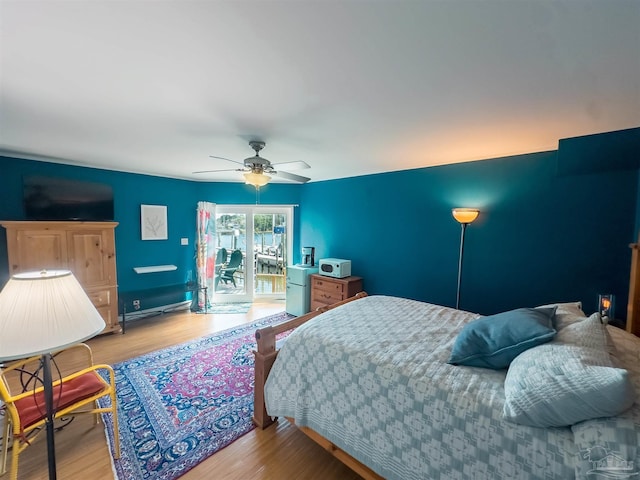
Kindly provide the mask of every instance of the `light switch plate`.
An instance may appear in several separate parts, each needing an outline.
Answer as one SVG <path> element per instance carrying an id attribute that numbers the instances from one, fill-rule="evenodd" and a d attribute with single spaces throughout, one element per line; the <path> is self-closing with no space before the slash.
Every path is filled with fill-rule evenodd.
<path id="1" fill-rule="evenodd" d="M 189 243 L 188 238 L 184 237 L 185 238 L 181 238 L 181 245 L 188 245 Z"/>

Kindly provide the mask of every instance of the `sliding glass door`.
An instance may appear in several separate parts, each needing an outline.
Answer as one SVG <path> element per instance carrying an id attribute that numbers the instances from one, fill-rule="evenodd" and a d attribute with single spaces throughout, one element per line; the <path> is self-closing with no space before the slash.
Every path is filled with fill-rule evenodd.
<path id="1" fill-rule="evenodd" d="M 252 284 L 251 286 L 252 275 L 248 274 L 247 268 L 252 263 L 250 254 L 247 261 L 247 247 L 247 212 L 228 210 L 218 204 L 216 208 L 216 253 L 214 285 L 215 289 L 215 302 L 246 302 L 252 300 Z"/>
<path id="2" fill-rule="evenodd" d="M 288 235 L 287 213 L 277 213 L 272 210 L 264 213 L 253 213 L 254 232 L 255 272 L 254 292 L 256 296 L 284 296 L 286 292 L 285 276 L 289 249 L 287 245 Z"/>
<path id="3" fill-rule="evenodd" d="M 249 302 L 258 297 L 284 298 L 286 291 L 285 279 L 287 266 L 292 260 L 292 239 L 290 233 L 292 226 L 292 207 L 272 206 L 235 206 L 217 204 L 216 209 L 216 243 L 215 282 L 215 302 Z"/>

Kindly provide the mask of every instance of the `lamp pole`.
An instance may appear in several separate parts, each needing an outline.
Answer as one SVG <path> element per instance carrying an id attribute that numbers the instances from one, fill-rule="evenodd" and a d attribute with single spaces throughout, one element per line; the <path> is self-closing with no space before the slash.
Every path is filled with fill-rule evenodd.
<path id="1" fill-rule="evenodd" d="M 461 228 L 460 247 L 459 254 L 458 271 L 457 284 L 456 305 L 456 309 L 459 309 L 460 301 L 461 280 L 463 259 L 464 249 L 464 243 L 466 228 L 469 223 L 461 223 Z"/>
<path id="2" fill-rule="evenodd" d="M 460 305 L 460 300 L 461 280 L 465 237 L 466 227 L 476 219 L 479 214 L 479 210 L 472 208 L 454 208 L 452 211 L 453 218 L 461 224 L 461 229 L 460 246 L 458 268 L 457 288 L 456 299 L 456 309 L 459 309 Z"/>
<path id="3" fill-rule="evenodd" d="M 41 356 L 41 361 L 43 369 L 43 382 L 45 399 L 46 413 L 46 434 L 47 442 L 48 462 L 49 480 L 56 480 L 57 476 L 56 469 L 55 446 L 54 425 L 54 417 L 55 413 L 53 395 L 53 383 L 51 371 L 51 353 L 46 353 Z"/>

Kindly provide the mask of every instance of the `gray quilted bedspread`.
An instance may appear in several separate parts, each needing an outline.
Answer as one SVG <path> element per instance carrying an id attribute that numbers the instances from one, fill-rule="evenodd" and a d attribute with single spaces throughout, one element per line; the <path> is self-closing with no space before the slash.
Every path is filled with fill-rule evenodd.
<path id="1" fill-rule="evenodd" d="M 506 372 L 447 364 L 453 342 L 459 329 L 478 315 L 439 306 L 396 297 L 370 296 L 331 310 L 301 326 L 288 337 L 281 350 L 268 379 L 265 390 L 267 410 L 271 416 L 292 417 L 299 426 L 308 426 L 387 479 L 563 479 L 587 476 L 593 470 L 587 447 L 595 445 L 589 436 L 598 435 L 599 427 L 588 422 L 576 433 L 584 445 L 575 442 L 572 427 L 540 429 L 503 421 L 504 383 Z M 617 449 L 625 442 L 637 444 L 635 420 L 622 419 L 631 430 L 624 439 L 611 439 Z M 615 437 L 618 426 L 613 419 L 606 427 L 607 435 Z M 607 439 L 600 438 L 595 441 L 608 452 Z"/>

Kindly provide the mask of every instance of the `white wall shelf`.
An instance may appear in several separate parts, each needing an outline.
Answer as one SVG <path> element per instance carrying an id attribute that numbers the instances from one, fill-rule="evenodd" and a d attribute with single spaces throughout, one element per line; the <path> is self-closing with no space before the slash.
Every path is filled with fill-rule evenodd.
<path id="1" fill-rule="evenodd" d="M 133 267 L 134 271 L 139 274 L 153 273 L 157 272 L 172 271 L 177 270 L 177 265 L 157 265 L 155 266 Z"/>

